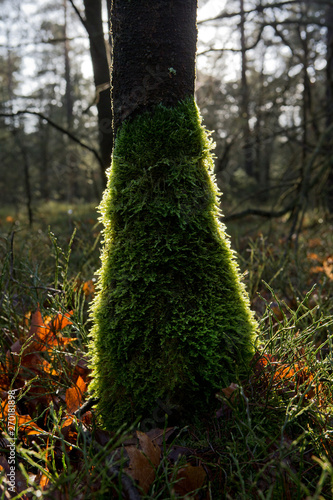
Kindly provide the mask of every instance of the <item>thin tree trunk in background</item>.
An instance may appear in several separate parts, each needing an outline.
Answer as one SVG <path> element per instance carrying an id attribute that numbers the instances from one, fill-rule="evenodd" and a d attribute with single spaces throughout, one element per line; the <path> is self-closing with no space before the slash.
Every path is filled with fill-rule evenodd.
<path id="1" fill-rule="evenodd" d="M 253 153 L 252 148 L 251 133 L 249 125 L 249 90 L 246 73 L 247 69 L 247 62 L 245 30 L 245 23 L 244 0 L 240 0 L 240 11 L 241 19 L 240 23 L 241 43 L 241 120 L 243 132 L 244 169 L 247 174 L 252 177 L 254 175 L 253 166 Z"/>
<path id="2" fill-rule="evenodd" d="M 17 143 L 21 152 L 22 157 L 23 161 L 24 183 L 26 198 L 26 203 L 29 226 L 31 227 L 33 223 L 32 202 L 31 185 L 30 176 L 30 172 L 28 156 L 27 151 L 25 145 L 20 136 L 21 130 L 13 130 L 14 135 Z"/>
<path id="3" fill-rule="evenodd" d="M 25 187 L 27 199 L 27 210 L 28 214 L 29 226 L 31 227 L 33 223 L 32 204 L 31 187 L 30 176 L 28 158 L 27 154 L 23 146 L 22 148 L 22 152 L 24 164 L 24 165 Z"/>
<path id="4" fill-rule="evenodd" d="M 291 218 L 293 220 L 290 234 L 295 233 L 298 235 L 301 229 L 305 212 L 307 207 L 308 201 L 309 187 L 311 174 L 311 170 L 307 168 L 308 164 L 308 152 L 309 148 L 308 139 L 309 116 L 310 92 L 310 83 L 308 74 L 309 60 L 309 55 L 308 34 L 305 27 L 297 26 L 298 36 L 303 50 L 302 59 L 303 86 L 302 101 L 302 111 L 301 109 L 302 125 L 301 154 L 300 177 L 297 188 L 298 200 L 292 213 Z M 297 246 L 297 238 L 295 244 Z"/>
<path id="5" fill-rule="evenodd" d="M 326 69 L 326 91 L 327 113 L 326 124 L 327 128 L 331 126 L 333 122 L 333 5 L 329 5 L 327 12 L 326 20 L 327 28 L 327 49 L 326 58 L 327 62 Z M 327 145 L 327 154 L 330 155 L 330 163 L 327 181 L 326 196 L 328 209 L 331 214 L 333 214 L 333 171 L 332 144 L 332 140 L 330 140 Z"/>
<path id="6" fill-rule="evenodd" d="M 65 90 L 66 108 L 67 126 L 70 131 L 72 129 L 73 121 L 73 105 L 72 90 L 70 70 L 69 45 L 67 34 L 67 0 L 63 0 L 64 16 L 64 25 L 63 29 L 64 35 L 64 50 L 65 72 L 65 78 L 66 86 Z"/>
<path id="7" fill-rule="evenodd" d="M 333 122 L 333 5 L 330 6 L 327 11 L 326 23 L 327 25 L 327 46 L 326 59 L 327 63 L 326 68 L 326 79 L 327 83 L 326 90 L 327 112 L 327 126 L 330 126 Z"/>
<path id="8" fill-rule="evenodd" d="M 271 153 L 270 149 L 272 146 L 271 142 L 267 143 L 267 139 L 265 139 L 265 130 L 263 130 L 262 125 L 265 124 L 265 120 L 264 91 L 265 91 L 264 84 L 264 63 L 262 63 L 259 79 L 259 93 L 256 108 L 256 122 L 254 130 L 255 152 L 256 167 L 254 173 L 259 185 L 262 201 L 267 201 L 269 194 L 269 181 L 270 165 Z"/>
<path id="9" fill-rule="evenodd" d="M 102 15 L 102 4 L 101 0 L 84 0 L 85 14 L 85 26 L 88 33 L 90 45 L 90 51 L 92 62 L 97 104 L 98 119 L 99 139 L 100 152 L 103 164 L 102 169 L 102 176 L 103 184 L 106 185 L 106 178 L 105 171 L 110 166 L 113 143 L 112 122 L 112 116 L 110 92 L 110 75 L 109 66 L 103 30 Z"/>
<path id="10" fill-rule="evenodd" d="M 65 90 L 65 101 L 66 109 L 67 127 L 70 132 L 73 128 L 73 99 L 72 92 L 71 73 L 69 51 L 69 45 L 67 23 L 67 0 L 63 0 L 64 16 L 64 25 L 63 29 L 64 35 L 64 53 L 65 81 L 66 85 Z M 75 156 L 74 158 L 71 150 L 71 146 L 68 141 L 68 137 L 64 138 L 66 145 L 66 160 L 68 172 L 67 189 L 67 199 L 68 203 L 72 203 L 77 193 L 77 162 Z"/>
<path id="11" fill-rule="evenodd" d="M 43 124 L 43 121 L 40 117 L 39 121 L 40 141 L 40 152 L 41 156 L 40 167 L 40 187 L 41 197 L 44 201 L 49 199 L 49 159 L 48 155 L 49 141 L 49 134 L 50 126 Z"/>
<path id="12" fill-rule="evenodd" d="M 310 101 L 310 83 L 308 73 L 309 57 L 308 36 L 305 28 L 304 27 L 305 36 L 303 39 L 301 33 L 299 33 L 300 38 L 303 48 L 303 78 L 302 119 L 302 127 L 303 131 L 302 138 L 302 165 L 303 163 L 302 171 L 307 158 L 308 148 L 308 116 Z"/>
<path id="13" fill-rule="evenodd" d="M 13 90 L 13 74 L 14 68 L 12 60 L 12 52 L 8 47 L 7 51 L 7 91 L 8 93 L 7 106 L 6 106 L 8 111 L 11 112 L 13 111 L 13 99 L 14 95 Z M 7 29 L 6 34 L 6 40 L 7 46 L 10 47 L 11 43 L 9 31 Z"/>
<path id="14" fill-rule="evenodd" d="M 181 100 L 194 93 L 196 38 L 196 31 L 192 29 L 196 21 L 196 6 L 193 1 L 177 0 L 171 0 L 167 2 L 151 2 L 151 0 L 142 0 L 139 6 L 137 2 L 128 2 L 114 1 L 112 6 L 113 44 L 112 96 L 114 120 L 114 135 L 125 119 L 154 108 L 156 104 L 161 103 L 167 106 L 174 106 Z"/>

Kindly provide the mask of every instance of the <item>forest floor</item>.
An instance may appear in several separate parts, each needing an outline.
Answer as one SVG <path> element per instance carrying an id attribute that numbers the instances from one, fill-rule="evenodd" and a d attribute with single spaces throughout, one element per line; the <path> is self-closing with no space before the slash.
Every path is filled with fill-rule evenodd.
<path id="1" fill-rule="evenodd" d="M 302 232 L 288 239 L 290 229 L 287 219 L 263 221 L 251 217 L 227 226 L 259 325 L 259 340 L 247 380 L 236 380 L 216 394 L 216 408 L 207 408 L 207 417 L 197 426 L 173 427 L 163 418 L 158 428 L 136 430 L 126 425 L 113 434 L 103 430 L 93 408 L 81 408 L 89 391 L 89 370 L 87 366 L 87 347 L 89 328 L 89 306 L 95 290 L 95 271 L 99 268 L 100 226 L 94 205 L 73 206 L 51 202 L 35 209 L 33 226 L 29 227 L 24 217 L 7 208 L 0 210 L 0 426 L 0 498 L 106 499 L 110 498 L 141 499 L 273 499 L 308 500 L 333 499 L 333 220 L 318 212 L 305 216 Z"/>

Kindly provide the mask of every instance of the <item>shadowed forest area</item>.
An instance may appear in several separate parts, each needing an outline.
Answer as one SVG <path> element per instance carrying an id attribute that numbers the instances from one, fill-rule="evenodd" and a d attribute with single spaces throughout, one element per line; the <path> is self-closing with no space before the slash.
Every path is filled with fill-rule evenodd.
<path id="1" fill-rule="evenodd" d="M 92 303 L 96 295 L 102 248 L 106 238 L 99 207 L 107 184 L 115 133 L 142 100 L 142 88 L 132 88 L 113 128 L 110 75 L 113 61 L 110 13 L 112 0 L 0 0 L 0 405 L 0 498 L 118 499 L 282 499 L 317 500 L 333 498 L 333 16 L 333 1 L 198 0 L 195 98 L 205 126 L 214 142 L 214 173 L 221 196 L 219 217 L 226 228 L 257 324 L 254 354 L 247 370 L 216 390 L 215 401 L 202 417 L 188 422 L 179 416 L 174 407 L 156 398 L 156 408 L 140 423 L 133 412 L 116 431 L 105 426 L 89 390 L 92 374 L 89 349 Z M 161 65 L 147 58 L 142 87 L 153 95 L 165 76 Z M 167 81 L 177 78 L 176 68 L 168 67 Z"/>

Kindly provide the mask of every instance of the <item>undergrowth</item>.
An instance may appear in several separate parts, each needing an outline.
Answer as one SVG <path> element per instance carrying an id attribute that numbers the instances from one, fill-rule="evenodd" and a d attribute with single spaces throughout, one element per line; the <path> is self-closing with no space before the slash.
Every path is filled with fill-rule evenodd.
<path id="1" fill-rule="evenodd" d="M 327 251 L 331 242 L 331 232 L 322 226 L 302 233 L 297 252 L 291 247 L 281 259 L 281 234 L 277 229 L 275 239 L 253 234 L 241 250 L 241 264 L 259 324 L 259 342 L 248 379 L 237 380 L 217 392 L 215 405 L 207 409 L 207 418 L 196 425 L 178 427 L 165 412 L 165 408 L 159 408 L 139 431 L 125 426 L 112 434 L 102 429 L 94 406 L 81 414 L 77 412 L 85 398 L 90 379 L 87 363 L 88 310 L 93 291 L 92 275 L 84 262 L 72 258 L 77 240 L 85 241 L 79 225 L 73 240 L 68 230 L 67 244 L 61 244 L 51 232 L 44 231 L 42 241 L 47 241 L 47 252 L 41 243 L 32 261 L 29 248 L 24 249 L 16 233 L 12 244 L 11 228 L 7 226 L 1 237 L 0 320 L 0 395 L 1 399 L 0 478 L 1 498 L 105 499 L 110 498 L 174 499 L 179 498 L 214 499 L 290 499 L 309 500 L 330 499 L 333 495 L 333 350 L 332 284 Z M 10 391 L 15 391 L 16 421 L 14 436 L 9 435 L 6 405 Z M 39 332 L 53 332 L 52 343 L 45 336 L 46 347 L 38 348 L 33 327 L 37 310 L 44 323 L 39 325 Z M 15 492 L 9 490 L 8 468 L 12 439 L 15 443 Z M 71 399 L 72 390 L 76 390 L 80 397 Z M 87 247 L 96 239 L 89 234 Z M 42 267 L 46 252 L 49 265 Z"/>

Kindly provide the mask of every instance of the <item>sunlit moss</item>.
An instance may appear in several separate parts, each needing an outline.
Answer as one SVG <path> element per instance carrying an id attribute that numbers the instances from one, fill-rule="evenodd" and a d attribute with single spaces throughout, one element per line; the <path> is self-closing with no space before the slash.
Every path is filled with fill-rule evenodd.
<path id="1" fill-rule="evenodd" d="M 100 399 L 99 407 L 105 426 L 111 429 L 140 416 L 150 418 L 158 399 L 175 406 L 186 416 L 199 414 L 213 401 L 216 390 L 235 380 L 236 375 L 245 373 L 252 354 L 256 326 L 229 242 L 219 218 L 218 195 L 213 175 L 212 142 L 202 124 L 198 110 L 193 100 L 189 99 L 172 108 L 158 106 L 153 113 L 146 113 L 123 124 L 117 136 L 108 183 L 100 208 L 104 229 L 104 247 L 97 295 L 92 310 L 93 323 L 91 347 L 93 378 L 91 389 Z"/>

